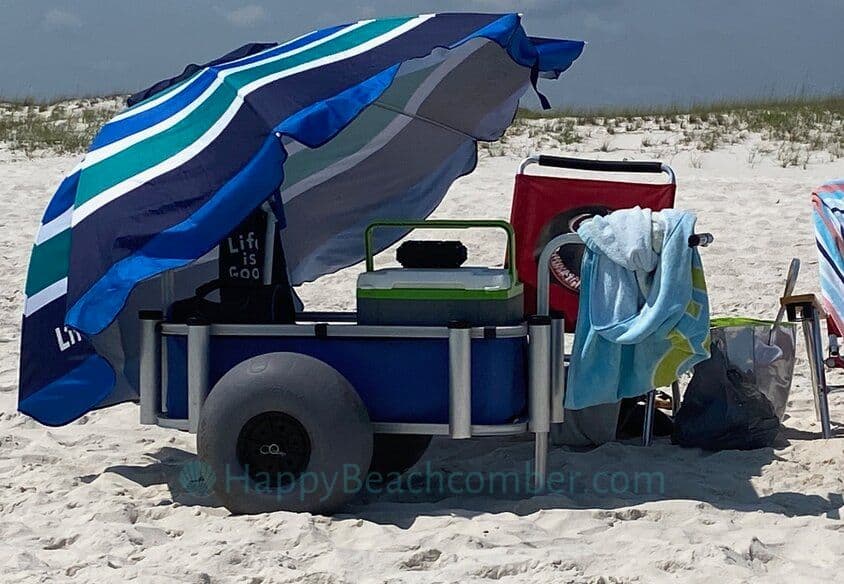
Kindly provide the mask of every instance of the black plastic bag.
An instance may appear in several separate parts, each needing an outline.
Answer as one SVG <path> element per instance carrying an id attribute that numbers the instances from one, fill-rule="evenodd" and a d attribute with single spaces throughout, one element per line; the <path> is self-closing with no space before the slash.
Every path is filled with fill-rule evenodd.
<path id="1" fill-rule="evenodd" d="M 711 450 L 727 450 L 732 449 L 747 450 L 771 446 L 778 434 L 780 422 L 773 404 L 757 387 L 753 380 L 746 378 L 738 368 L 730 365 L 719 347 L 714 342 L 711 347 L 711 358 L 696 365 L 692 379 L 685 392 L 681 408 L 676 416 L 672 441 L 676 444 L 687 447 L 695 447 Z"/>

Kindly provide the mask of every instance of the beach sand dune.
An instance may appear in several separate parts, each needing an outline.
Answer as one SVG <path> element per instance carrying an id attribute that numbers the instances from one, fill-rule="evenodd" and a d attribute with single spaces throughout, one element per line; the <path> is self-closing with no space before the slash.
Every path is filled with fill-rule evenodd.
<path id="1" fill-rule="evenodd" d="M 532 457 L 532 443 L 521 439 L 491 439 L 463 442 L 435 440 L 423 463 L 433 472 L 457 477 L 450 493 L 433 488 L 367 495 L 344 513 L 331 518 L 291 513 L 233 517 L 211 497 L 185 492 L 179 475 L 194 458 L 195 444 L 190 435 L 137 424 L 137 407 L 130 404 L 92 413 L 64 428 L 45 428 L 16 412 L 18 345 L 24 281 L 31 244 L 44 207 L 63 174 L 76 164 L 78 157 L 40 156 L 31 160 L 0 149 L 0 569 L 2 582 L 123 581 L 164 582 L 298 582 L 315 584 L 385 582 L 772 582 L 839 581 L 844 570 L 844 439 L 820 440 L 802 348 L 784 427 L 774 449 L 712 453 L 673 447 L 664 439 L 648 449 L 618 442 L 587 451 L 553 450 L 549 466 L 568 478 L 570 487 L 539 496 L 494 487 L 475 494 L 471 472 L 521 470 Z M 817 288 L 817 265 L 810 220 L 809 194 L 813 186 L 844 173 L 844 160 L 813 160 L 804 168 L 782 168 L 771 159 L 752 162 L 751 144 L 741 143 L 706 152 L 677 151 L 670 158 L 679 176 L 678 207 L 694 210 L 699 216 L 698 230 L 715 233 L 716 243 L 702 252 L 714 314 L 772 317 L 790 257 L 804 262 L 798 290 L 813 293 Z M 457 182 L 434 216 L 441 217 L 508 218 L 513 178 L 523 146 L 510 144 L 501 156 L 482 155 L 476 173 Z M 301 288 L 308 305 L 323 309 L 351 308 L 357 266 Z M 615 152 L 602 152 L 601 137 L 579 143 L 580 154 L 614 158 L 650 158 L 660 153 L 640 149 L 641 138 L 615 140 Z M 470 251 L 481 261 L 501 264 L 503 244 L 496 236 L 471 236 Z M 844 422 L 844 398 L 832 396 L 833 418 Z"/>

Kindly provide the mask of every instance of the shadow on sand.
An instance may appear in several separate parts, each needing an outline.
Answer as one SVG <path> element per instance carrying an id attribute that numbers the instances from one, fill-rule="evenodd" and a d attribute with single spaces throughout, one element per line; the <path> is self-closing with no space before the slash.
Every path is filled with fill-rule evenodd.
<path id="1" fill-rule="evenodd" d="M 202 477 L 202 468 L 195 454 L 178 448 L 166 447 L 149 454 L 156 462 L 146 465 L 118 465 L 106 468 L 103 472 L 117 474 L 144 487 L 166 484 L 171 494 L 172 501 L 188 506 L 198 505 L 210 507 L 220 507 L 218 500 L 209 490 Z M 93 476 L 81 478 L 83 480 L 97 478 Z"/>
<path id="2" fill-rule="evenodd" d="M 667 439 L 659 439 L 648 449 L 633 443 L 612 443 L 591 449 L 553 448 L 549 462 L 549 485 L 546 491 L 537 495 L 530 483 L 533 443 L 525 438 L 489 438 L 480 440 L 458 441 L 435 439 L 423 459 L 403 477 L 366 485 L 363 494 L 339 515 L 407 528 L 420 516 L 448 514 L 469 517 L 484 513 L 509 512 L 524 516 L 542 509 L 593 509 L 610 511 L 656 501 L 681 500 L 694 501 L 717 508 L 749 512 L 759 511 L 787 516 L 825 516 L 839 520 L 844 501 L 841 493 L 829 493 L 825 496 L 788 491 L 774 492 L 762 475 L 765 466 L 797 464 L 779 457 L 773 448 L 744 451 L 709 452 L 672 446 Z M 144 466 L 121 465 L 105 469 L 143 486 L 166 484 L 174 501 L 184 505 L 221 506 L 197 475 L 200 464 L 191 452 L 167 447 L 150 454 L 157 462 Z M 816 434 L 783 428 L 776 445 L 779 449 L 795 441 L 820 439 Z"/>
<path id="3" fill-rule="evenodd" d="M 643 448 L 635 443 L 611 443 L 589 450 L 553 449 L 549 461 L 549 484 L 547 492 L 537 495 L 530 489 L 529 466 L 532 456 L 532 443 L 513 439 L 491 439 L 486 441 L 456 443 L 446 440 L 434 441 L 428 453 L 415 469 L 420 474 L 407 476 L 402 492 L 364 495 L 365 505 L 355 504 L 354 516 L 407 528 L 420 515 L 451 513 L 462 515 L 482 513 L 509 512 L 523 515 L 549 508 L 614 510 L 655 501 L 682 500 L 695 501 L 718 508 L 749 512 L 760 511 L 788 516 L 826 516 L 839 520 L 844 501 L 841 493 L 829 493 L 825 496 L 787 491 L 774 491 L 761 474 L 770 465 L 795 465 L 794 461 L 782 459 L 773 448 L 744 451 L 709 452 L 672 446 L 667 439 L 657 440 L 651 448 Z M 781 434 L 776 448 L 787 446 L 790 440 L 819 439 L 816 434 L 795 437 Z M 521 481 L 506 480 L 502 475 L 508 471 L 517 473 Z M 445 478 L 446 488 L 440 488 L 440 476 Z M 501 459 L 510 461 L 509 469 Z"/>

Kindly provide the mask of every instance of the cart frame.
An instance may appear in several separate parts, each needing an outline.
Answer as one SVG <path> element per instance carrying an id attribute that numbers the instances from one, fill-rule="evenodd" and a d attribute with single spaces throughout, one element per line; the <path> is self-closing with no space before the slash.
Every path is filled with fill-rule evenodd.
<path id="1" fill-rule="evenodd" d="M 140 365 L 140 423 L 196 433 L 203 404 L 211 389 L 209 381 L 210 338 L 217 336 L 425 339 L 448 339 L 449 355 L 449 424 L 372 422 L 373 433 L 443 435 L 453 439 L 533 433 L 535 437 L 536 468 L 534 482 L 536 488 L 542 488 L 547 470 L 548 435 L 550 431 L 552 394 L 551 387 L 551 318 L 534 316 L 522 325 L 489 327 L 467 327 L 457 324 L 447 327 L 360 325 L 354 323 L 354 313 L 305 313 L 300 315 L 301 323 L 288 325 L 216 324 L 195 320 L 187 324 L 166 323 L 160 311 L 143 311 L 139 316 L 141 320 Z M 528 419 L 507 424 L 477 425 L 471 421 L 471 339 L 500 339 L 528 337 Z M 162 375 L 166 375 L 166 351 L 162 339 L 168 336 L 187 336 L 188 419 L 170 419 L 161 405 L 167 402 L 163 390 Z M 562 340 L 553 345 L 562 352 L 563 347 Z"/>

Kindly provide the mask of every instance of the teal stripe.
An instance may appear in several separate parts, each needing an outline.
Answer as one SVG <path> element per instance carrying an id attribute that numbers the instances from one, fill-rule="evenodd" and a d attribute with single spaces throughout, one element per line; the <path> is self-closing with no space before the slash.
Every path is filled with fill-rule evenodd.
<path id="1" fill-rule="evenodd" d="M 351 33 L 341 36 L 328 43 L 317 46 L 312 49 L 286 58 L 278 61 L 271 62 L 233 74 L 227 78 L 227 82 L 240 87 L 272 75 L 310 62 L 325 57 L 354 48 L 379 36 L 385 34 L 410 21 L 412 18 L 392 19 L 378 20 L 364 26 Z"/>
<path id="2" fill-rule="evenodd" d="M 142 101 L 135 104 L 123 112 L 121 113 L 126 113 L 131 112 L 136 109 L 153 100 L 157 100 L 170 95 L 182 87 L 191 82 L 205 70 L 201 69 L 189 77 L 167 88 L 148 97 Z"/>
<path id="3" fill-rule="evenodd" d="M 34 246 L 30 261 L 27 277 L 25 293 L 29 297 L 67 276 L 68 271 L 71 237 L 71 230 L 67 229 L 39 245 Z"/>
<path id="4" fill-rule="evenodd" d="M 223 84 L 203 104 L 170 130 L 155 135 L 117 153 L 105 160 L 86 169 L 81 173 L 75 203 L 76 208 L 101 192 L 177 154 L 195 142 L 220 118 L 236 97 L 236 88 Z"/>
<path id="5" fill-rule="evenodd" d="M 109 188 L 166 160 L 194 143 L 214 125 L 233 102 L 238 91 L 249 83 L 265 77 L 357 46 L 395 29 L 412 19 L 402 18 L 374 22 L 322 45 L 289 57 L 229 76 L 223 84 L 199 107 L 186 118 L 166 131 L 150 137 L 86 169 L 81 175 L 75 203 L 77 207 Z"/>

